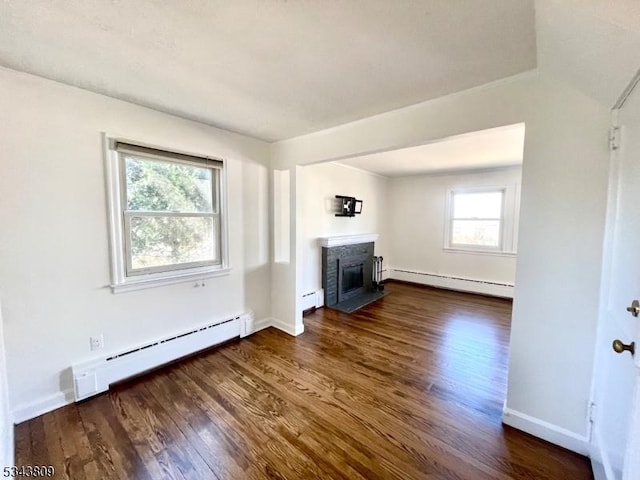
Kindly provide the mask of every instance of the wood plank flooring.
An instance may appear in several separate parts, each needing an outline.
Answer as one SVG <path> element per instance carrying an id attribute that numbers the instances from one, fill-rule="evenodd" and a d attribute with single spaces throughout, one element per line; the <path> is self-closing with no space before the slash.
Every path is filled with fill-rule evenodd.
<path id="1" fill-rule="evenodd" d="M 324 308 L 305 318 L 305 334 L 294 338 L 272 328 L 222 346 L 120 386 L 91 400 L 71 405 L 16 426 L 16 456 L 18 465 L 55 465 L 57 478 L 88 479 L 299 479 L 316 478 L 355 479 L 592 479 L 588 460 L 501 424 L 501 411 L 505 393 L 511 302 L 504 300 L 395 283 L 387 285 L 388 297 L 349 316 Z"/>

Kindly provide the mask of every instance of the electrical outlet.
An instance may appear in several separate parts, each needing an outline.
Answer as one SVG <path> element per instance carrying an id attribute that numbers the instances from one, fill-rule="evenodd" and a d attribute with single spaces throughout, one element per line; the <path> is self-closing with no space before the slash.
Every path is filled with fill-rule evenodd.
<path id="1" fill-rule="evenodd" d="M 104 339 L 102 334 L 99 335 L 90 337 L 90 342 L 91 350 L 98 350 L 103 348 L 104 346 Z"/>

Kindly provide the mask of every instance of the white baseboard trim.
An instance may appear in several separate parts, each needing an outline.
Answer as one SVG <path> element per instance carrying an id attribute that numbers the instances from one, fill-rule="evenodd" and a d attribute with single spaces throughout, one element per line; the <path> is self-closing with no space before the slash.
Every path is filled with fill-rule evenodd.
<path id="1" fill-rule="evenodd" d="M 296 324 L 295 326 L 288 323 L 283 322 L 280 320 L 274 318 L 272 321 L 272 326 L 292 336 L 298 336 L 304 332 L 304 324 Z"/>
<path id="2" fill-rule="evenodd" d="M 72 388 L 64 391 L 60 391 L 24 405 L 20 406 L 13 410 L 12 414 L 14 423 L 17 424 L 34 418 L 74 402 L 74 392 Z"/>
<path id="3" fill-rule="evenodd" d="M 427 285 L 435 287 L 465 292 L 475 293 L 505 298 L 513 298 L 514 286 L 507 284 L 489 281 L 464 278 L 411 270 L 395 268 L 389 268 L 388 278 L 403 281 Z"/>
<path id="4" fill-rule="evenodd" d="M 255 322 L 251 333 L 255 333 L 266 328 L 273 326 L 273 319 L 271 318 L 265 318 Z"/>
<path id="5" fill-rule="evenodd" d="M 504 408 L 503 413 L 502 422 L 505 424 L 562 447 L 582 455 L 588 456 L 590 452 L 590 446 L 588 437 L 579 435 L 573 432 L 542 420 L 508 408 Z"/>

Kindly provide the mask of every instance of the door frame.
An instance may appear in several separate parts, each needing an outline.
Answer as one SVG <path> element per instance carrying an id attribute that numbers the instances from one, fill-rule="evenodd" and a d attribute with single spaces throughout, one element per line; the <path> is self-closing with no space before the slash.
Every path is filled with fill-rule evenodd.
<path id="1" fill-rule="evenodd" d="M 595 480 L 615 480 L 615 475 L 608 455 L 602 447 L 602 442 L 597 425 L 601 418 L 597 409 L 599 394 L 598 388 L 599 380 L 603 373 L 601 369 L 603 355 L 611 351 L 597 348 L 602 342 L 609 343 L 611 339 L 603 338 L 604 323 L 610 322 L 609 299 L 612 281 L 612 262 L 614 251 L 614 235 L 620 197 L 620 168 L 619 143 L 622 129 L 618 119 L 620 110 L 640 83 L 640 70 L 638 70 L 621 94 L 611 110 L 611 116 L 609 141 L 610 147 L 610 164 L 604 238 L 601 283 L 599 303 L 598 327 L 590 404 L 590 425 L 589 429 L 590 455 Z M 640 434 L 630 435 L 624 457 L 625 463 L 623 480 L 630 479 L 640 471 L 640 456 L 637 452 L 640 448 Z M 636 377 L 633 406 L 629 427 L 631 431 L 640 432 L 640 383 Z M 640 351 L 634 359 L 636 367 L 640 368 Z"/>

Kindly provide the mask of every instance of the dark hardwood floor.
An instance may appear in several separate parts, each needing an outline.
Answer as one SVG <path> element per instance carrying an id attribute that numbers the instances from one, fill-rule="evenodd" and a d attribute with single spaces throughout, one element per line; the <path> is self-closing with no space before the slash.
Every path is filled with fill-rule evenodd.
<path id="1" fill-rule="evenodd" d="M 121 386 L 88 401 L 66 407 L 16 426 L 16 456 L 18 465 L 55 465 L 57 478 L 204 479 L 304 479 L 308 478 L 365 479 L 592 479 L 588 460 L 501 424 L 501 410 L 505 395 L 511 302 L 504 300 L 400 284 L 388 284 L 388 297 L 349 316 L 324 308 L 305 318 L 305 333 L 295 339 L 273 328 L 227 344 Z"/>

